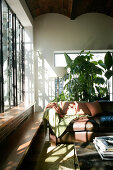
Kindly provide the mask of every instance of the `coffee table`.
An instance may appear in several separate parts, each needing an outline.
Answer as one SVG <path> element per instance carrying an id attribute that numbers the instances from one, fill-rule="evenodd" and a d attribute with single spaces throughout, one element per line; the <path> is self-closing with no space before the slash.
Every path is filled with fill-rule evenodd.
<path id="1" fill-rule="evenodd" d="M 113 170 L 113 160 L 102 160 L 100 156 L 93 143 L 94 142 L 84 142 L 86 143 L 80 142 L 75 142 L 74 145 L 74 156 L 75 170 L 77 166 L 81 170 Z M 76 164 L 76 158 L 78 161 L 79 165 Z"/>

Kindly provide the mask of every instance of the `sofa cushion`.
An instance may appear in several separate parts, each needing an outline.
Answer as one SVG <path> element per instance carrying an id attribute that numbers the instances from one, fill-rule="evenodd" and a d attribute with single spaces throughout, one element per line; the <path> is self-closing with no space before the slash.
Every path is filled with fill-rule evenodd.
<path id="1" fill-rule="evenodd" d="M 101 132 L 113 132 L 113 115 L 108 113 L 102 113 L 104 114 L 99 114 L 93 117 L 93 118 L 97 123 L 99 126 L 99 127 L 98 131 Z"/>
<path id="2" fill-rule="evenodd" d="M 92 116 L 94 116 L 98 114 L 103 112 L 101 106 L 98 101 L 94 101 L 96 102 L 87 102 L 86 105 L 90 111 Z"/>
<path id="3" fill-rule="evenodd" d="M 73 131 L 97 131 L 98 127 L 98 125 L 95 120 L 86 118 L 81 118 L 79 119 L 74 121 L 73 124 Z"/>
<path id="4" fill-rule="evenodd" d="M 76 108 L 77 114 L 86 114 L 91 115 L 91 113 L 86 104 L 86 102 L 80 102 L 76 101 Z"/>
<path id="5" fill-rule="evenodd" d="M 101 106 L 101 107 L 104 113 L 105 112 L 111 113 L 111 111 L 113 115 L 113 101 L 105 101 L 99 100 L 101 101 L 98 101 Z"/>

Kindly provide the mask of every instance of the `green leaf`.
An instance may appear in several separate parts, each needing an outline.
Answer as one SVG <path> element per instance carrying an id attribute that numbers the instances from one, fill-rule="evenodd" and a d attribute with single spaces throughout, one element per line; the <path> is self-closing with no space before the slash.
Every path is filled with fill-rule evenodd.
<path id="1" fill-rule="evenodd" d="M 80 56 L 84 51 L 83 49 L 80 53 Z"/>
<path id="2" fill-rule="evenodd" d="M 102 84 L 102 86 L 105 82 L 104 78 L 100 77 L 96 77 L 94 81 L 95 83 L 99 85 L 100 84 Z"/>
<path id="3" fill-rule="evenodd" d="M 102 71 L 104 71 L 93 63 L 91 62 L 89 62 L 89 68 L 88 68 L 90 73 L 93 74 L 97 74 L 102 75 Z"/>
<path id="4" fill-rule="evenodd" d="M 107 69 L 105 64 L 104 64 L 102 60 L 99 60 L 98 63 L 100 66 L 106 70 Z"/>
<path id="5" fill-rule="evenodd" d="M 106 65 L 108 71 L 111 67 L 112 65 L 112 57 L 110 52 L 108 51 L 105 56 L 104 61 L 105 65 Z"/>
<path id="6" fill-rule="evenodd" d="M 107 87 L 95 86 L 97 91 L 99 92 L 97 93 L 101 96 L 100 97 L 106 96 L 107 91 Z"/>
<path id="7" fill-rule="evenodd" d="M 96 61 L 92 61 L 90 62 L 96 65 L 99 63 Z"/>
<path id="8" fill-rule="evenodd" d="M 72 62 L 71 58 L 65 53 L 64 54 L 66 60 L 67 66 L 69 66 L 70 67 Z"/>
<path id="9" fill-rule="evenodd" d="M 113 71 L 112 70 L 108 70 L 105 74 L 105 77 L 109 80 L 112 75 L 113 77 Z"/>

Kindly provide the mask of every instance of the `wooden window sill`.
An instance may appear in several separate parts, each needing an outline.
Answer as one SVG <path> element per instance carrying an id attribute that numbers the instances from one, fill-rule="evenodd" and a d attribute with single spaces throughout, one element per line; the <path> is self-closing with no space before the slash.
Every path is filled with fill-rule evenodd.
<path id="1" fill-rule="evenodd" d="M 5 139 L 7 135 L 8 136 L 12 131 L 18 127 L 18 124 L 19 126 L 22 121 L 23 123 L 23 119 L 24 120 L 32 113 L 34 113 L 34 104 L 30 104 L 24 105 L 26 104 L 22 103 L 21 104 L 11 109 L 6 112 L 2 113 L 0 113 L 0 142 Z"/>
<path id="2" fill-rule="evenodd" d="M 10 110 L 10 115 L 9 113 L 8 117 L 6 113 L 1 114 L 3 115 L 4 114 L 4 116 L 3 120 L 0 120 L 0 134 L 2 141 L 0 144 L 0 169 L 9 169 L 14 170 L 12 169 L 17 169 L 18 165 L 21 163 L 25 156 L 28 151 L 33 139 L 37 132 L 39 128 L 42 123 L 43 119 L 43 113 L 34 113 L 34 107 L 32 104 L 27 107 L 23 105 L 25 104 L 21 104 L 21 106 L 18 106 Z M 25 118 L 29 117 L 28 118 L 28 119 Z M 6 133 L 6 137 L 5 135 Z"/>

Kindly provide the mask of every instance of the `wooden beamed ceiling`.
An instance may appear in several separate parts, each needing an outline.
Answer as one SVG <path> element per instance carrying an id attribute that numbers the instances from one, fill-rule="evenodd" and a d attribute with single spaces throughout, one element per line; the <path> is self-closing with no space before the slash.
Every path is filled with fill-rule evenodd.
<path id="1" fill-rule="evenodd" d="M 73 5 L 71 19 L 75 19 L 76 17 L 86 13 L 102 13 L 107 15 L 113 17 L 113 0 L 73 0 Z"/>
<path id="2" fill-rule="evenodd" d="M 72 4 L 73 0 L 26 0 L 26 2 L 33 18 L 46 13 L 57 13 L 62 14 L 69 17 L 71 16 L 72 8 Z"/>
<path id="3" fill-rule="evenodd" d="M 102 13 L 107 15 L 113 17 L 113 0 L 25 0 L 33 18 L 34 18 L 40 15 L 47 13 L 57 13 L 62 14 L 70 18 L 71 19 L 75 19 L 76 17 L 86 13 Z"/>

